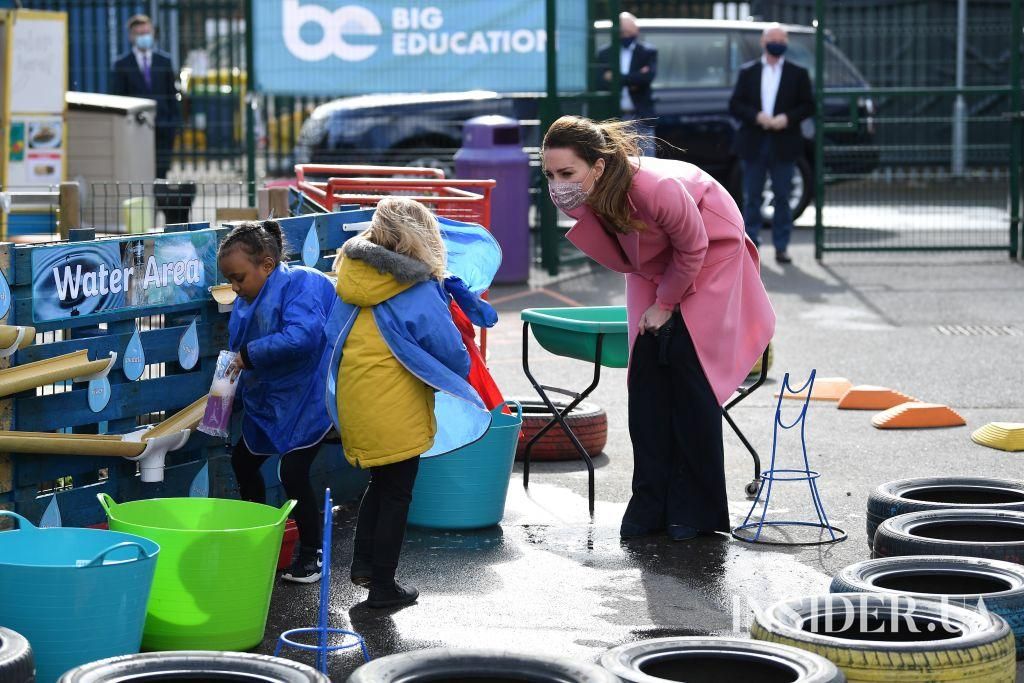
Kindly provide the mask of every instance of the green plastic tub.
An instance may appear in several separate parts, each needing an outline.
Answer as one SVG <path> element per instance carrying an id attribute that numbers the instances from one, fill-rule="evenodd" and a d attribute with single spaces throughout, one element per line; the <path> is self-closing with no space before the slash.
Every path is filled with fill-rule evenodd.
<path id="1" fill-rule="evenodd" d="M 627 314 L 624 306 L 603 307 L 570 307 L 525 309 L 521 313 L 521 319 L 530 323 L 535 338 L 542 347 L 554 354 L 594 363 L 598 335 L 604 333 L 600 365 L 619 369 L 627 367 L 629 355 Z"/>
<path id="2" fill-rule="evenodd" d="M 237 500 L 210 498 L 167 498 L 143 500 L 118 504 L 105 493 L 97 496 L 107 513 L 110 530 L 142 536 L 159 544 L 161 551 L 148 604 L 142 642 L 143 650 L 245 650 L 260 644 L 263 637 L 285 522 L 296 501 L 290 500 L 280 508 Z"/>

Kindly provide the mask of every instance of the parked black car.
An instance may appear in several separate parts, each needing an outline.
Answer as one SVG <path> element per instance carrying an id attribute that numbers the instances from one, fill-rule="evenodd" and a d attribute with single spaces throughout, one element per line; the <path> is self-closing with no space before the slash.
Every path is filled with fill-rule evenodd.
<path id="1" fill-rule="evenodd" d="M 658 112 L 656 135 L 671 144 L 659 146 L 659 156 L 685 159 L 711 172 L 738 200 L 742 190 L 740 166 L 731 146 L 739 124 L 728 114 L 728 102 L 740 66 L 760 56 L 760 36 L 766 24 L 753 22 L 664 19 L 639 20 L 641 39 L 659 48 L 658 74 L 653 84 Z M 386 163 L 427 165 L 452 170 L 452 157 L 461 142 L 461 128 L 466 119 L 485 114 L 503 114 L 529 123 L 525 136 L 527 146 L 538 146 L 540 133 L 536 126 L 540 100 L 535 96 L 504 96 L 487 90 L 455 93 L 376 95 L 338 99 L 318 107 L 304 125 L 296 152 L 297 161 L 319 163 Z M 843 168 L 845 172 L 862 172 L 877 165 L 877 153 L 872 154 L 874 104 L 868 98 L 859 102 L 861 124 L 845 131 L 827 134 L 827 145 L 855 146 L 858 153 L 841 155 L 847 164 L 856 163 L 857 168 Z M 813 199 L 814 121 L 804 121 L 803 132 L 807 142 L 805 156 L 799 160 L 790 201 L 796 217 Z M 825 79 L 829 87 L 868 88 L 864 78 L 834 44 L 826 43 Z M 790 47 L 786 58 L 809 69 L 814 81 L 814 28 L 789 25 Z M 829 120 L 846 116 L 850 104 L 842 98 L 824 102 Z M 771 219 L 770 187 L 765 192 L 765 215 Z M 609 22 L 597 22 L 598 35 L 608 36 Z"/>

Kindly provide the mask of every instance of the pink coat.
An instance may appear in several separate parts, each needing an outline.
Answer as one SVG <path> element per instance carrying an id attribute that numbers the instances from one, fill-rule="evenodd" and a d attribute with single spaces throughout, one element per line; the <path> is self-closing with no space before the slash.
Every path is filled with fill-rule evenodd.
<path id="1" fill-rule="evenodd" d="M 639 330 L 639 321 L 644 311 L 656 302 L 665 309 L 678 305 L 691 336 L 704 371 L 720 404 L 724 404 L 746 377 L 774 334 L 775 315 L 760 276 L 758 250 L 744 232 L 742 216 L 733 199 L 719 183 L 695 165 L 679 161 L 643 158 L 628 194 L 632 215 L 647 226 L 646 230 L 624 234 L 607 232 L 587 205 L 569 213 L 578 220 L 566 237 L 584 253 L 607 268 L 626 274 L 626 295 L 631 347 Z"/>

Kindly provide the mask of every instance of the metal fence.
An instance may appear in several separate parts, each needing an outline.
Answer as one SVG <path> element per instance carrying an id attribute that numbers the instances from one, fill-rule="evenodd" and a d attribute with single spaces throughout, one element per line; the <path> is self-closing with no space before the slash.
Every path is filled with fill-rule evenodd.
<path id="1" fill-rule="evenodd" d="M 108 182 L 89 183 L 83 187 L 80 225 L 94 229 L 99 233 L 114 234 L 143 233 L 172 224 L 195 223 L 208 223 L 217 227 L 225 221 L 255 219 L 258 212 L 249 199 L 254 193 L 253 185 L 243 181 L 231 182 L 186 182 L 176 183 L 132 182 L 128 183 Z"/>
<path id="2" fill-rule="evenodd" d="M 844 48 L 855 54 L 869 37 L 876 54 L 858 63 L 868 75 L 869 86 L 855 89 L 819 87 L 816 151 L 816 252 L 819 257 L 826 251 L 939 251 L 994 250 L 1015 255 L 1019 249 L 1021 48 L 1020 1 L 971 3 L 966 23 L 944 9 L 926 12 L 937 3 L 911 1 L 868 3 L 817 1 L 819 52 L 832 36 L 845 36 Z M 829 145 L 829 135 L 868 125 L 872 134 L 858 146 Z M 958 78 L 957 45 L 964 49 Z M 866 119 L 864 103 L 871 102 Z"/>

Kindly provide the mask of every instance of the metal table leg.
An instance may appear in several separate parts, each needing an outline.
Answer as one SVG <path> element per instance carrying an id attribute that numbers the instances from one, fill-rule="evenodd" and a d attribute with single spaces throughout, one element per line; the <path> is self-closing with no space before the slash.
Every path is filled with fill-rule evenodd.
<path id="1" fill-rule="evenodd" d="M 528 489 L 532 448 L 538 440 L 556 424 L 560 426 L 575 447 L 588 470 L 589 513 L 593 516 L 595 508 L 595 476 L 593 462 L 586 450 L 566 422 L 565 417 L 591 394 L 596 388 L 600 379 L 601 366 L 600 362 L 604 336 L 603 332 L 597 335 L 593 379 L 590 385 L 580 393 L 557 387 L 539 384 L 531 372 L 529 366 L 529 322 L 524 322 L 523 331 L 523 348 L 522 355 L 524 372 L 545 405 L 552 414 L 554 418 L 535 434 L 526 445 L 523 462 L 523 486 Z M 560 394 L 574 399 L 560 412 L 548 397 L 547 392 Z"/>
<path id="2" fill-rule="evenodd" d="M 746 494 L 751 497 L 756 496 L 760 484 L 761 466 L 759 455 L 729 414 L 729 410 L 742 401 L 766 381 L 768 366 L 769 349 L 767 346 L 761 358 L 761 370 L 758 378 L 750 387 L 741 388 L 733 399 L 727 403 L 723 410 L 723 417 L 748 451 L 753 459 L 754 473 L 753 479 L 745 488 Z"/>

